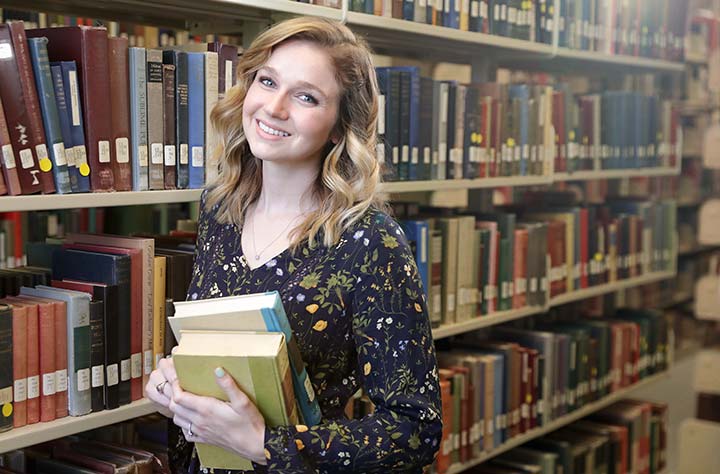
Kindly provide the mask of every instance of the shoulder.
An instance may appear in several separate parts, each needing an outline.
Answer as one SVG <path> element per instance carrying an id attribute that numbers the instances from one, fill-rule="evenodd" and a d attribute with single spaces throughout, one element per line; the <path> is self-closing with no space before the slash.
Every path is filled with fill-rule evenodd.
<path id="1" fill-rule="evenodd" d="M 401 227 L 395 219 L 385 212 L 376 208 L 370 208 L 361 215 L 348 229 L 345 233 L 343 240 L 358 249 L 376 249 L 381 252 L 386 253 L 402 253 L 409 249 L 405 235 Z"/>

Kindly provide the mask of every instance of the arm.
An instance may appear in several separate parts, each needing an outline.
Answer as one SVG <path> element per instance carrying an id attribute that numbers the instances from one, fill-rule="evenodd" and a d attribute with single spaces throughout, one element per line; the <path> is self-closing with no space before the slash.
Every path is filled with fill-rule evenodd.
<path id="1" fill-rule="evenodd" d="M 431 463 L 438 448 L 441 434 L 441 408 L 435 355 L 420 277 L 406 241 L 396 223 L 382 218 L 380 223 L 365 231 L 370 240 L 360 256 L 360 263 L 355 272 L 357 281 L 352 301 L 353 334 L 358 360 L 355 376 L 362 383 L 376 407 L 375 413 L 358 420 L 329 420 L 316 427 L 294 426 L 266 429 L 265 444 L 268 472 L 359 472 L 418 472 L 424 466 Z"/>

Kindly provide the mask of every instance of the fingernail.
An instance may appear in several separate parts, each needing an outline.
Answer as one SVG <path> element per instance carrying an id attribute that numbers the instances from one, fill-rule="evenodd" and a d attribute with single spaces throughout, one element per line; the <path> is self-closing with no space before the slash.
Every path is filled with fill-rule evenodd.
<path id="1" fill-rule="evenodd" d="M 225 376 L 225 372 L 223 368 L 219 367 L 218 366 L 215 370 L 215 373 L 216 377 L 220 378 Z"/>

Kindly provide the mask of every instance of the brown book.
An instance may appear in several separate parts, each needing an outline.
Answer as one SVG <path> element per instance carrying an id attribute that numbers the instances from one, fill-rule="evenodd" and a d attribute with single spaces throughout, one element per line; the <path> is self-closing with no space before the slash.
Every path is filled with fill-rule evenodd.
<path id="1" fill-rule="evenodd" d="M 453 411 L 452 384 L 450 380 L 452 379 L 452 370 L 439 369 L 442 410 L 443 426 L 441 443 L 439 451 L 437 456 L 436 467 L 438 474 L 444 474 L 450 468 L 450 457 L 453 445 L 452 423 L 453 417 Z"/>
<path id="2" fill-rule="evenodd" d="M 163 75 L 164 105 L 163 109 L 164 123 L 164 189 L 176 189 L 176 178 L 177 174 L 176 155 L 176 135 L 175 137 L 176 123 L 175 92 L 175 66 L 171 64 L 163 64 Z"/>
<path id="3" fill-rule="evenodd" d="M 148 49 L 146 53 L 147 63 L 147 108 L 148 142 L 150 149 L 149 174 L 149 189 L 154 190 L 164 189 L 164 126 L 163 107 L 164 103 L 162 50 Z"/>
<path id="4" fill-rule="evenodd" d="M 472 411 L 470 381 L 470 370 L 468 367 L 455 365 L 448 368 L 456 374 L 456 379 L 459 374 L 463 380 L 460 389 L 460 396 L 461 400 L 460 407 L 461 411 L 460 416 L 460 449 L 459 454 L 460 458 L 460 462 L 466 462 L 470 460 L 472 451 L 469 441 L 470 431 L 472 427 L 473 415 Z"/>
<path id="5" fill-rule="evenodd" d="M 39 100 L 35 86 L 35 78 L 30 58 L 23 21 L 12 21 L 7 24 L 12 36 L 12 40 L 17 66 L 21 81 L 22 91 L 27 112 L 29 134 L 33 143 L 39 169 L 38 176 L 43 193 L 54 193 L 56 189 L 52 172 L 52 164 L 49 157 L 46 143 L 45 134 Z"/>
<path id="6" fill-rule="evenodd" d="M 239 50 L 237 46 L 216 42 L 208 43 L 208 51 L 215 52 L 218 54 L 218 78 L 219 82 L 218 95 L 219 100 L 223 99 L 226 93 L 236 82 L 236 76 Z"/>
<path id="7" fill-rule="evenodd" d="M 16 169 L 23 194 L 32 194 L 40 192 L 42 188 L 39 176 L 40 171 L 37 164 L 34 134 L 30 133 L 30 122 L 29 113 L 23 91 L 23 81 L 14 52 L 11 31 L 8 25 L 0 23 L 0 47 L 6 54 L 0 55 L 0 97 L 4 109 L 5 119 L 14 156 L 18 158 Z M 12 163 L 5 147 L 3 151 L 4 159 L 3 168 L 8 167 Z"/>
<path id="8" fill-rule="evenodd" d="M 16 162 L 8 129 L 1 97 L 0 98 L 0 167 L 3 171 L 0 175 L 0 194 L 18 195 L 22 193 L 20 183 L 16 166 Z"/>
<path id="9" fill-rule="evenodd" d="M 111 95 L 108 61 L 108 49 L 107 32 L 106 28 L 83 26 L 56 27 L 27 30 L 27 37 L 45 37 L 49 38 L 48 51 L 50 61 L 75 61 L 79 72 L 79 81 L 90 172 L 90 184 L 92 191 L 112 191 L 114 187 L 114 178 L 112 166 L 112 157 L 114 151 L 111 145 L 112 135 L 112 123 L 108 99 Z"/>
<path id="10" fill-rule="evenodd" d="M 130 160 L 130 130 L 128 50 L 128 39 L 121 37 L 109 37 L 108 42 L 108 58 L 110 86 L 111 93 L 110 97 L 112 141 L 111 145 L 115 152 L 112 158 L 112 166 L 115 191 L 128 191 L 132 189 L 132 174 Z"/>

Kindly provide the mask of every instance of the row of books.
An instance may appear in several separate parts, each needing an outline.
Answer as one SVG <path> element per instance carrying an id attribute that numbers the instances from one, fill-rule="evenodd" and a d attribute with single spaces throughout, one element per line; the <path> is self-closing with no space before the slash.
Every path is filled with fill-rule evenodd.
<path id="1" fill-rule="evenodd" d="M 2 166 L 5 192 L 9 194 L 62 193 L 95 191 L 200 188 L 217 176 L 217 161 L 211 152 L 214 148 L 209 118 L 212 107 L 234 83 L 238 54 L 237 47 L 216 43 L 205 46 L 206 52 L 129 48 L 127 38 L 108 36 L 105 28 L 77 26 L 25 30 L 22 22 L 0 23 L 0 43 L 8 53 L 0 60 L 0 78 L 4 85 L 0 92 L 0 144 L 3 154 Z"/>
<path id="2" fill-rule="evenodd" d="M 603 205 L 575 206 L 571 197 L 561 193 L 556 196 L 544 193 L 530 193 L 527 207 L 486 214 L 453 214 L 435 209 L 409 209 L 415 206 L 404 206 L 398 209 L 403 218 L 401 224 L 413 250 L 429 303 L 430 317 L 434 326 L 457 323 L 498 311 L 545 306 L 550 298 L 578 290 L 654 272 L 672 270 L 674 261 L 675 205 L 673 200 L 655 202 L 631 200 L 615 200 Z"/>
<path id="3" fill-rule="evenodd" d="M 668 404 L 641 400 L 623 399 L 583 419 L 494 458 L 490 461 L 464 472 L 479 474 L 552 474 L 617 473 L 658 474 L 668 466 Z"/>
<path id="4" fill-rule="evenodd" d="M 39 12 L 34 12 L 0 8 L 0 22 L 19 21 L 24 21 L 26 28 L 40 28 L 70 26 L 105 26 L 108 30 L 110 36 L 120 36 L 128 38 L 130 46 L 153 48 L 169 46 L 180 46 L 190 43 L 209 43 L 218 42 L 228 44 L 239 44 L 241 39 L 236 36 L 211 34 L 203 35 L 191 35 L 188 30 L 175 29 L 96 19 L 95 18 Z"/>
<path id="5" fill-rule="evenodd" d="M 171 338 L 165 339 L 166 314 L 173 311 L 172 301 L 184 301 L 191 274 L 194 250 L 194 237 L 174 237 L 140 238 L 85 234 L 69 234 L 63 244 L 28 244 L 28 261 L 33 266 L 0 271 L 0 292 L 11 316 L 0 318 L 4 330 L 0 348 L 4 358 L 0 365 L 4 370 L 0 388 L 10 387 L 11 396 L 7 402 L 15 406 L 2 420 L 3 430 L 69 415 L 76 416 L 120 406 L 141 398 L 144 381 L 160 358 L 167 354 L 174 343 Z"/>
<path id="6" fill-rule="evenodd" d="M 620 0 L 599 1 L 595 0 L 397 0 L 390 1 L 374 0 L 351 0 L 350 8 L 354 11 L 467 31 L 484 33 L 549 44 L 553 44 L 553 34 L 557 29 L 559 46 L 579 50 L 648 57 L 679 61 L 683 59 L 686 7 L 683 0 L 642 1 L 624 2 Z"/>
<path id="7" fill-rule="evenodd" d="M 531 329 L 501 327 L 493 329 L 489 339 L 481 339 L 476 335 L 467 336 L 454 343 L 450 352 L 438 351 L 443 404 L 443 440 L 437 462 L 438 472 L 442 473 L 453 463 L 466 462 L 498 447 L 513 438 L 556 419 L 667 368 L 668 334 L 666 322 L 662 314 L 650 311 L 620 310 L 611 318 L 591 318 L 555 323 L 538 323 Z"/>
<path id="8" fill-rule="evenodd" d="M 378 132 L 385 146 L 378 149 L 379 159 L 386 164 L 385 180 L 470 179 L 501 176 L 549 175 L 553 170 L 563 172 L 590 170 L 674 166 L 682 153 L 682 138 L 679 111 L 670 100 L 661 100 L 656 96 L 624 91 L 574 95 L 566 83 L 554 85 L 483 83 L 461 84 L 455 81 L 439 81 L 421 76 L 419 67 L 376 67 L 379 85 L 383 98 Z"/>

